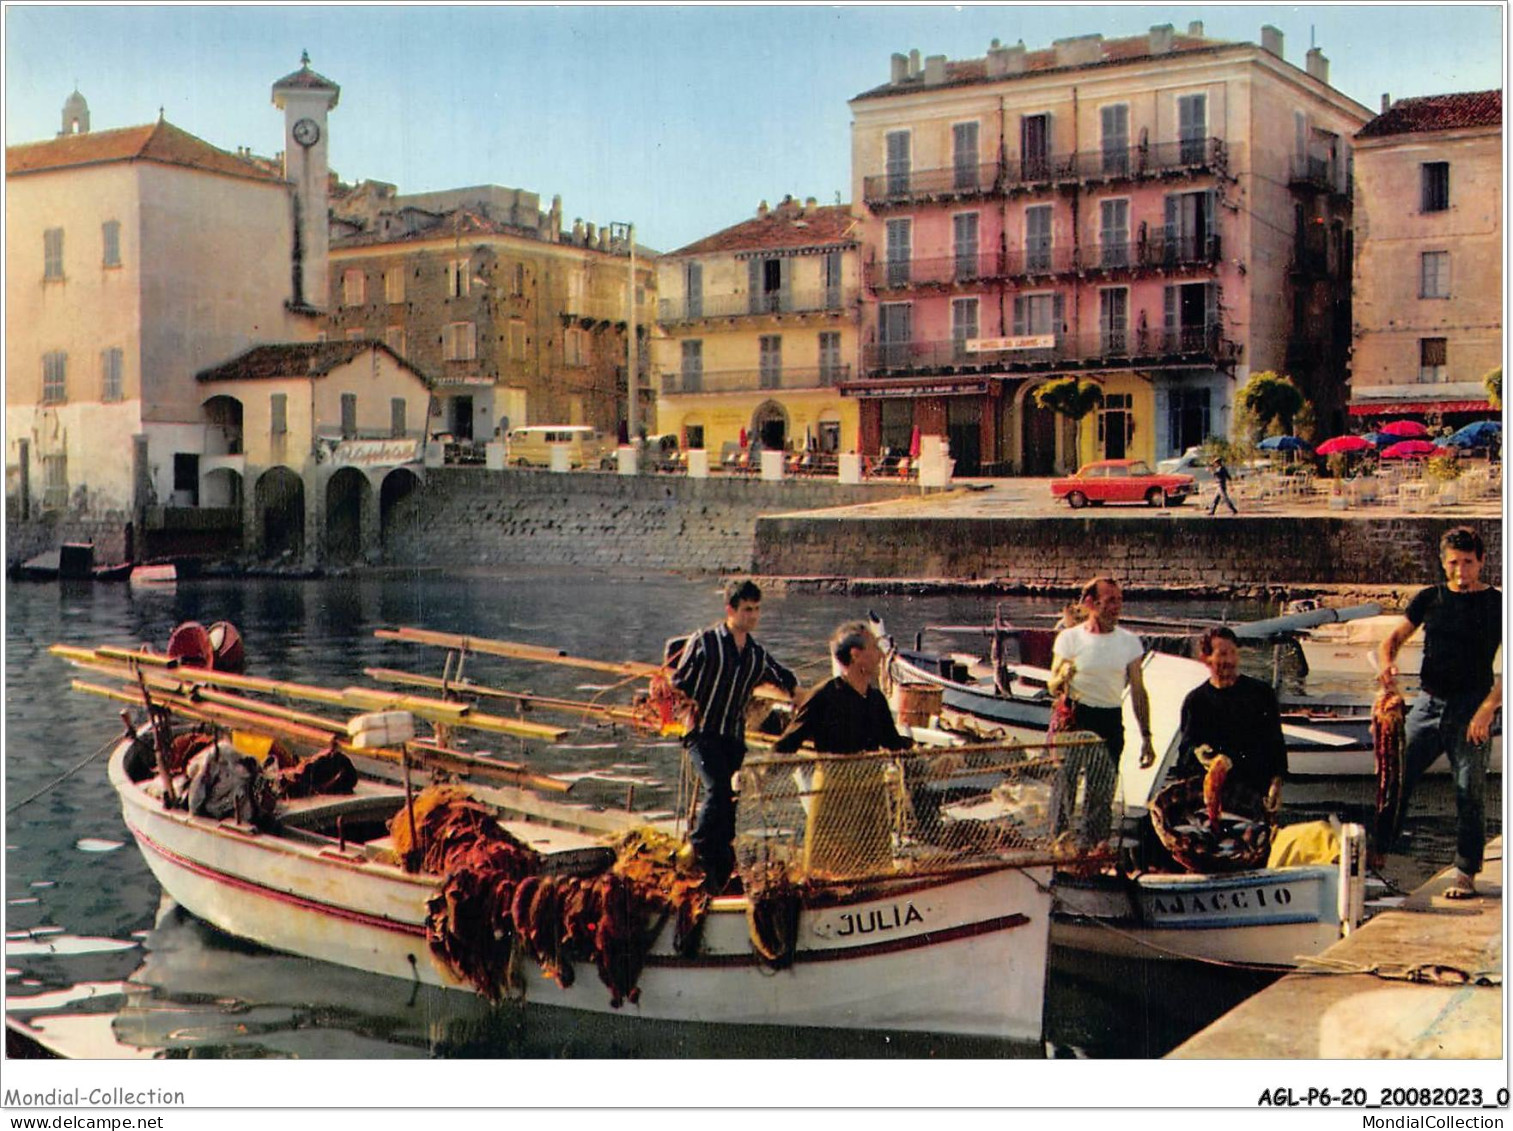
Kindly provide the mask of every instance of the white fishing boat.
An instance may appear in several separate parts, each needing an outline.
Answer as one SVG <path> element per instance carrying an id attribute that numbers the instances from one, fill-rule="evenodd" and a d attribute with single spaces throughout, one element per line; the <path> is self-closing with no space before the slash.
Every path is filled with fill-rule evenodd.
<path id="1" fill-rule="evenodd" d="M 756 949 L 748 923 L 753 901 L 746 895 L 718 896 L 709 902 L 697 951 L 679 950 L 670 918 L 656 928 L 642 959 L 636 998 L 619 1006 L 620 1014 L 675 1021 L 910 1030 L 981 1035 L 1031 1042 L 1040 1040 L 1050 908 L 1048 853 L 1020 847 L 1003 851 L 932 851 L 924 868 L 911 869 L 905 856 L 892 857 L 870 877 L 845 874 L 845 883 L 801 886 L 792 950 L 778 969 Z M 164 891 L 184 908 L 227 933 L 287 952 L 397 978 L 472 992 L 472 987 L 433 958 L 427 935 L 427 904 L 443 877 L 405 872 L 384 842 L 388 820 L 405 808 L 402 788 L 364 779 L 352 795 L 282 802 L 275 821 L 261 827 L 165 807 L 145 736 L 122 740 L 110 758 L 109 777 L 120 798 L 125 822 Z M 541 799 L 524 796 L 520 813 L 508 811 L 509 789 L 491 789 L 506 829 L 541 852 L 546 870 L 586 874 L 605 866 L 605 839 L 574 821 L 574 807 L 560 804 L 552 815 L 564 826 L 543 824 Z M 524 979 L 526 999 L 598 1013 L 612 1012 L 611 993 L 596 979 L 582 975 L 565 988 L 537 976 Z M 774 770 L 758 758 L 744 775 L 749 797 L 761 792 L 760 774 L 789 779 L 806 760 L 793 755 Z M 803 841 L 803 820 L 795 828 L 764 827 L 760 850 L 766 860 L 778 845 Z M 772 819 L 772 804 L 748 807 Z"/>
<path id="2" fill-rule="evenodd" d="M 1400 614 L 1382 614 L 1348 621 L 1317 626 L 1300 635 L 1299 640 L 1309 675 L 1374 677 L 1377 671 L 1376 657 L 1381 644 L 1404 620 Z M 1423 655 L 1423 635 L 1417 632 L 1398 650 L 1397 663 L 1400 674 L 1415 677 L 1419 674 Z"/>

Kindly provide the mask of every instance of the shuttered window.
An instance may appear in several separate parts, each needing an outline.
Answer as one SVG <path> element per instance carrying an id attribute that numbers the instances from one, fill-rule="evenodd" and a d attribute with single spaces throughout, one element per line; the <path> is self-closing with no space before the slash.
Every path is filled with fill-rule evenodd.
<path id="1" fill-rule="evenodd" d="M 47 404 L 61 403 L 67 400 L 66 383 L 67 355 L 65 351 L 51 351 L 43 355 L 42 403 Z"/>

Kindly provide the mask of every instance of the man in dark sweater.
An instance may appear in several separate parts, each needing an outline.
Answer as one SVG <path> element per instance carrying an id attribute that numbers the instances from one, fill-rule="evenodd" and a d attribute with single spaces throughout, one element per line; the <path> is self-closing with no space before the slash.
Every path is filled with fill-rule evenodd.
<path id="1" fill-rule="evenodd" d="M 1445 897 L 1462 900 L 1476 895 L 1474 878 L 1483 865 L 1485 842 L 1485 789 L 1492 725 L 1502 697 L 1501 677 L 1493 669 L 1502 641 L 1502 603 L 1500 591 L 1480 581 L 1486 549 L 1481 535 L 1469 526 L 1458 526 L 1446 532 L 1440 540 L 1440 555 L 1446 583 L 1421 590 L 1409 603 L 1403 620 L 1382 643 L 1378 657 L 1379 679 L 1385 691 L 1396 692 L 1397 651 L 1421 627 L 1425 630 L 1420 693 L 1414 700 L 1405 723 L 1405 762 L 1402 797 L 1392 826 L 1375 848 L 1384 853 L 1399 832 L 1407 800 L 1418 777 L 1443 753 L 1448 759 L 1454 779 L 1457 814 L 1455 872 Z"/>
<path id="2" fill-rule="evenodd" d="M 885 766 L 881 760 L 865 758 L 821 760 L 814 768 L 808 787 L 809 798 L 802 865 L 809 876 L 852 877 L 888 870 L 892 859 L 892 831 Z M 776 753 L 794 753 L 806 739 L 820 755 L 854 755 L 885 749 L 906 749 L 913 741 L 898 733 L 887 700 L 875 685 L 884 657 L 870 626 L 860 621 L 841 625 L 831 638 L 831 653 L 843 671 L 816 689 L 799 707 L 791 724 L 773 745 Z"/>
<path id="3" fill-rule="evenodd" d="M 1286 767 L 1286 752 L 1277 700 L 1272 688 L 1260 680 L 1239 673 L 1239 654 L 1236 634 L 1223 626 L 1205 631 L 1199 642 L 1199 657 L 1209 670 L 1210 678 L 1188 694 L 1181 709 L 1180 759 L 1174 776 L 1178 778 L 1203 773 L 1207 758 L 1222 753 L 1231 760 L 1230 780 L 1238 780 L 1268 799 L 1268 806 L 1276 808 Z"/>

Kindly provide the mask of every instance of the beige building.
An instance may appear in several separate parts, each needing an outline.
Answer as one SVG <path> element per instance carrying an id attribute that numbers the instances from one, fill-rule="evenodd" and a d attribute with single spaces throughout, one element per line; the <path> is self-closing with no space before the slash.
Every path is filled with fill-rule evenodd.
<path id="1" fill-rule="evenodd" d="M 425 378 L 381 343 L 366 341 L 274 344 L 257 347 L 197 375 L 207 419 L 207 444 L 201 467 L 207 506 L 237 506 L 242 482 L 255 485 L 246 511 L 257 519 L 243 537 L 248 549 L 266 557 L 316 558 L 337 563 L 377 557 L 394 504 L 418 486 L 432 393 Z"/>
<path id="2" fill-rule="evenodd" d="M 1413 414 L 1436 424 L 1459 425 L 1492 413 L 1482 378 L 1502 361 L 1502 171 L 1501 92 L 1496 90 L 1405 99 L 1392 104 L 1355 136 L 1356 178 L 1354 294 L 1354 350 L 1350 413 L 1358 418 Z"/>
<path id="3" fill-rule="evenodd" d="M 221 454 L 227 426 L 245 436 L 242 422 L 208 412 L 195 374 L 263 342 L 315 340 L 326 275 L 327 112 L 337 103 L 338 87 L 310 69 L 305 66 L 273 84 L 273 101 L 284 113 L 285 154 L 276 167 L 219 149 L 161 119 L 151 125 L 93 132 L 82 95 L 69 96 L 59 137 L 6 150 L 6 446 L 8 511 L 14 520 L 48 519 L 61 534 L 74 528 L 102 542 L 101 555 L 154 553 L 179 532 L 198 548 L 235 548 L 244 526 L 259 521 L 240 509 L 255 493 L 223 475 L 207 483 L 207 470 Z M 320 225 L 303 222 L 313 211 Z"/>
<path id="4" fill-rule="evenodd" d="M 399 196 L 391 185 L 367 181 L 338 191 L 333 202 L 330 301 L 325 330 L 332 339 L 382 340 L 433 380 L 438 400 L 432 431 L 476 451 L 497 432 L 529 424 L 589 424 L 613 436 L 626 422 L 631 263 L 626 234 L 579 221 L 562 231 L 560 197 L 542 211 L 536 194 L 497 185 Z M 636 419 L 645 423 L 650 410 L 647 347 L 655 311 L 654 266 L 651 255 L 638 248 L 635 268 L 641 402 Z"/>
<path id="5" fill-rule="evenodd" d="M 844 392 L 861 400 L 862 450 L 906 446 L 913 430 L 946 436 L 958 470 L 1048 475 L 1071 460 L 1070 427 L 1034 405 L 1034 389 L 1052 379 L 1078 373 L 1103 385 L 1103 407 L 1083 421 L 1082 456 L 1164 458 L 1231 430 L 1234 395 L 1253 371 L 1277 370 L 1294 376 L 1318 409 L 1321 428 L 1343 419 L 1349 342 L 1347 237 L 1350 211 L 1349 143 L 1371 113 L 1329 85 L 1329 60 L 1315 47 L 1298 63 L 1287 60 L 1281 32 L 1264 26 L 1255 43 L 1214 40 L 1196 20 L 1183 32 L 1165 24 L 1131 37 L 1077 36 L 1037 49 L 993 43 L 981 58 L 894 54 L 887 82 L 852 98 L 852 192 L 862 224 L 863 270 L 860 371 Z"/>
<path id="6" fill-rule="evenodd" d="M 754 217 L 663 256 L 658 263 L 659 336 L 653 345 L 658 378 L 657 431 L 678 435 L 684 447 L 708 449 L 718 459 L 745 439 L 771 449 L 809 449 L 826 454 L 857 449 L 857 401 L 842 397 L 839 386 L 853 376 L 857 345 L 858 244 L 855 221 L 846 205 L 818 206 L 812 198 L 802 203 L 790 197 L 770 209 L 764 202 Z"/>

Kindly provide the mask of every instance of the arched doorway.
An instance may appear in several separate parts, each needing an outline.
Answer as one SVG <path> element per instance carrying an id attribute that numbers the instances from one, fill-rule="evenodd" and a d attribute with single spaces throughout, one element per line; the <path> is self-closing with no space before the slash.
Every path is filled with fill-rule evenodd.
<path id="1" fill-rule="evenodd" d="M 417 474 L 409 468 L 400 467 L 392 470 L 383 479 L 380 489 L 380 541 L 384 560 L 390 560 L 389 546 L 405 536 L 406 516 L 414 517 L 413 497 L 420 487 L 420 480 Z"/>
<path id="2" fill-rule="evenodd" d="M 206 473 L 203 479 L 200 502 L 202 507 L 213 508 L 233 508 L 240 512 L 243 504 L 243 487 L 242 476 L 232 469 L 223 467 L 214 469 Z"/>
<path id="3" fill-rule="evenodd" d="M 291 469 L 275 466 L 260 477 L 256 486 L 254 503 L 261 528 L 261 553 L 264 558 L 302 557 L 304 550 L 305 504 L 303 482 Z"/>
<path id="4" fill-rule="evenodd" d="M 788 412 L 780 403 L 770 400 L 759 405 L 752 415 L 750 431 L 751 435 L 758 439 L 765 450 L 784 450 L 790 429 Z"/>
<path id="5" fill-rule="evenodd" d="M 364 473 L 356 468 L 344 467 L 335 472 L 327 482 L 325 492 L 325 554 L 328 561 L 343 564 L 359 561 L 363 553 L 363 515 L 371 498 L 371 487 Z"/>
<path id="6" fill-rule="evenodd" d="M 1035 477 L 1056 475 L 1056 448 L 1057 414 L 1051 410 L 1039 407 L 1029 385 L 1020 390 L 1019 401 L 1021 424 L 1021 459 L 1020 474 Z"/>

